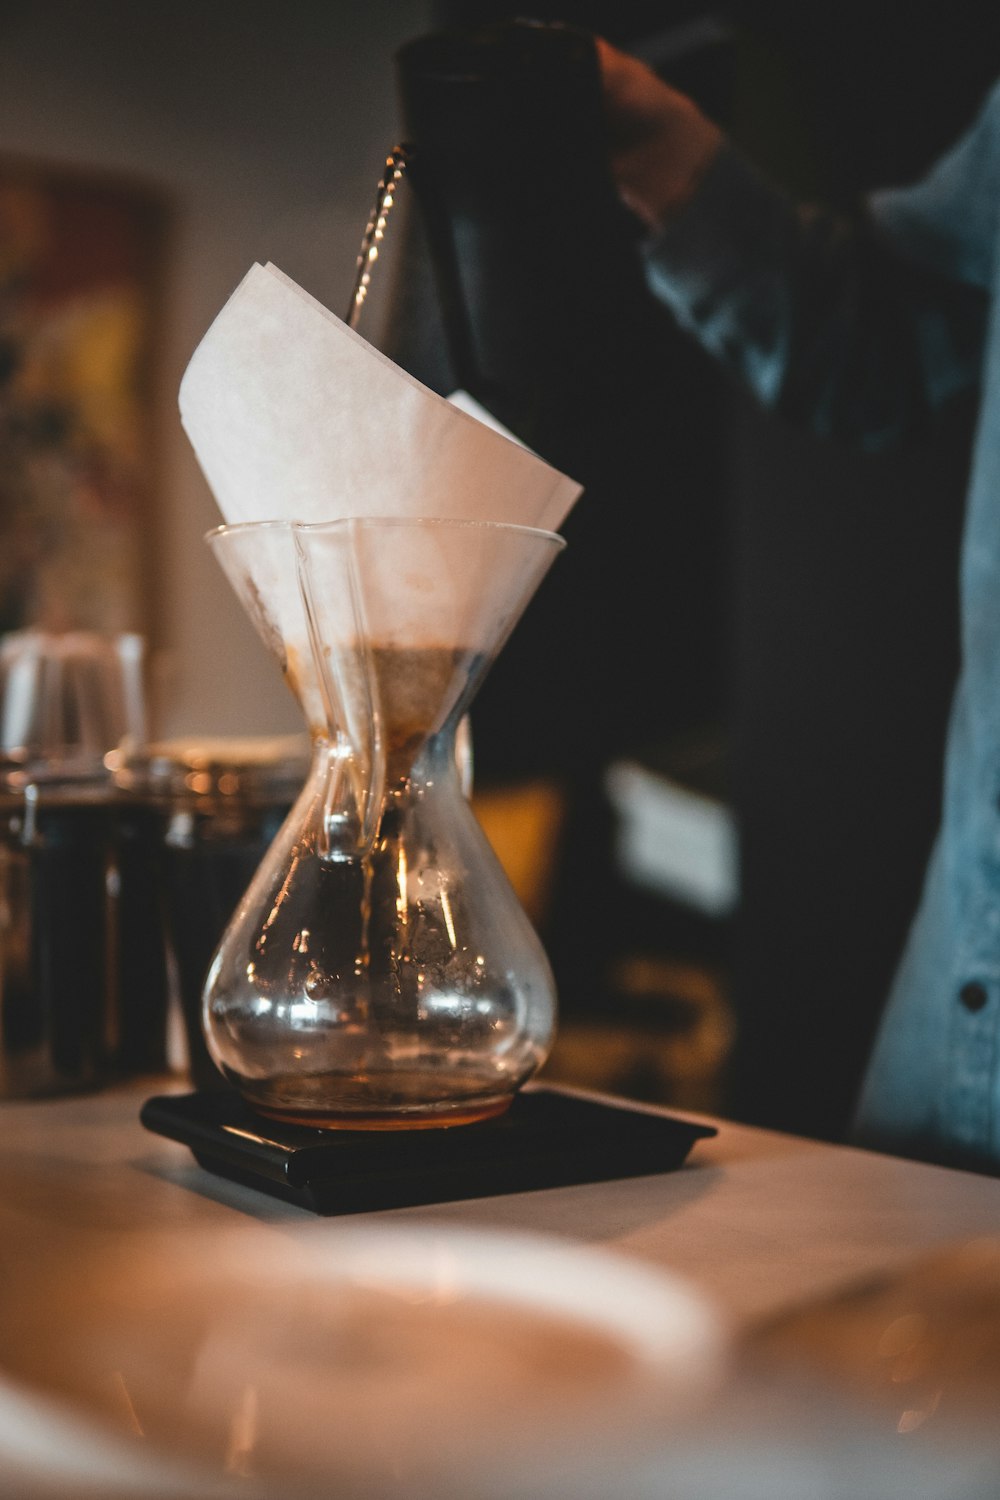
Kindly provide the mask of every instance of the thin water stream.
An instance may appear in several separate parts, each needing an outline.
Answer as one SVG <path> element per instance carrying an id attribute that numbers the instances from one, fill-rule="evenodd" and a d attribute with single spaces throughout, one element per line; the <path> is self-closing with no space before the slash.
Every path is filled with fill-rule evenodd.
<path id="1" fill-rule="evenodd" d="M 405 173 L 411 154 L 411 148 L 404 144 L 398 144 L 386 156 L 385 172 L 377 187 L 374 204 L 362 240 L 357 263 L 356 277 L 345 322 L 351 328 L 356 330 L 371 281 L 372 270 L 380 252 L 389 214 L 394 203 L 397 189 Z"/>

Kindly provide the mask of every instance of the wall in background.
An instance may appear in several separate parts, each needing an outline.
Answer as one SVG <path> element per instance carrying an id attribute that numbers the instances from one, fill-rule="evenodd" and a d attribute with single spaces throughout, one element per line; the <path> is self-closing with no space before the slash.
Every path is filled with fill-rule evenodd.
<path id="1" fill-rule="evenodd" d="M 156 704 L 154 731 L 160 735 L 281 733 L 302 727 L 297 708 L 234 600 L 201 538 L 220 518 L 177 418 L 176 392 L 188 358 L 216 313 L 254 260 L 272 260 L 335 311 L 347 307 L 358 243 L 386 150 L 394 143 L 397 122 L 392 56 L 400 42 L 427 29 L 429 7 L 414 0 L 370 0 L 362 7 L 302 0 L 276 7 L 258 0 L 211 4 L 194 1 L 38 0 L 30 5 L 0 4 L 0 154 L 51 165 L 122 174 L 164 195 L 170 219 L 156 384 L 157 492 L 143 541 L 149 565 Z"/>

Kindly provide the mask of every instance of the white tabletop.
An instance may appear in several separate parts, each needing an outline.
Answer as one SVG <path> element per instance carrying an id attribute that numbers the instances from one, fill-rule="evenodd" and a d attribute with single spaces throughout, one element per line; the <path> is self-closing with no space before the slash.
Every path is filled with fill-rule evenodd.
<path id="1" fill-rule="evenodd" d="M 937 1447 L 925 1431 L 907 1447 L 886 1427 L 884 1411 L 849 1402 L 843 1412 L 788 1370 L 773 1381 L 739 1353 L 769 1321 L 880 1277 L 904 1274 L 934 1251 L 1000 1233 L 1000 1181 L 716 1121 L 718 1136 L 697 1142 L 684 1168 L 666 1174 L 349 1217 L 355 1226 L 403 1225 L 541 1235 L 569 1248 L 592 1247 L 684 1279 L 714 1308 L 736 1351 L 733 1376 L 710 1410 L 662 1452 L 638 1455 L 632 1473 L 615 1472 L 616 1494 L 664 1496 L 666 1474 L 676 1496 L 791 1495 L 804 1483 L 813 1495 L 863 1492 L 843 1489 L 845 1452 L 867 1465 L 862 1482 L 867 1494 L 943 1495 L 937 1464 L 948 1475 L 949 1495 L 988 1495 L 978 1444 Z M 38 1290 L 111 1242 L 134 1234 L 194 1243 L 217 1232 L 253 1236 L 253 1243 L 334 1235 L 346 1220 L 324 1219 L 205 1173 L 186 1148 L 143 1130 L 137 1114 L 144 1097 L 164 1090 L 163 1080 L 149 1080 L 91 1097 L 0 1104 L 0 1246 L 4 1306 L 43 1329 L 51 1309 Z M 602 1494 L 608 1478 L 593 1468 L 567 1478 L 566 1495 Z M 79 1494 L 70 1469 L 51 1493 Z M 538 1494 L 563 1494 L 550 1475 Z M 8 1472 L 24 1477 L 9 1454 Z M 6 1472 L 0 1429 L 0 1477 Z"/>

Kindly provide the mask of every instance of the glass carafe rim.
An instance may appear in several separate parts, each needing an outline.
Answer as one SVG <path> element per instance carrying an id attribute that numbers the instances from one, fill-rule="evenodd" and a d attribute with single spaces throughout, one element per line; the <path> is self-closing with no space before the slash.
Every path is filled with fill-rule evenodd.
<path id="1" fill-rule="evenodd" d="M 566 539 L 558 533 L 524 524 L 467 517 L 428 517 L 351 515 L 318 522 L 308 522 L 279 518 L 221 524 L 210 529 L 203 536 L 208 544 L 227 536 L 275 529 L 307 534 L 359 527 L 374 529 L 394 527 L 406 527 L 428 529 L 462 529 L 520 534 L 555 544 L 560 550 L 566 547 Z"/>

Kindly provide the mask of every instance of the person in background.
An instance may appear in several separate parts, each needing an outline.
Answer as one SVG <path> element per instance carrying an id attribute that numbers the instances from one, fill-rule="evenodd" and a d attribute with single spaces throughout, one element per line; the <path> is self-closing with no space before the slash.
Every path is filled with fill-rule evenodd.
<path id="1" fill-rule="evenodd" d="M 766 406 L 822 435 L 849 440 L 874 451 L 925 430 L 936 410 L 962 391 L 978 390 L 979 414 L 967 498 L 962 558 L 962 667 L 949 722 L 941 822 L 916 913 L 867 1068 L 852 1131 L 856 1143 L 895 1153 L 1000 1173 L 1000 304 L 994 306 L 1000 281 L 1000 84 L 989 94 L 969 132 L 916 184 L 871 194 L 858 216 L 796 203 L 762 176 L 694 105 L 639 61 L 598 39 L 610 163 L 620 196 L 649 230 L 643 249 L 650 287 L 701 345 L 740 376 Z"/>

